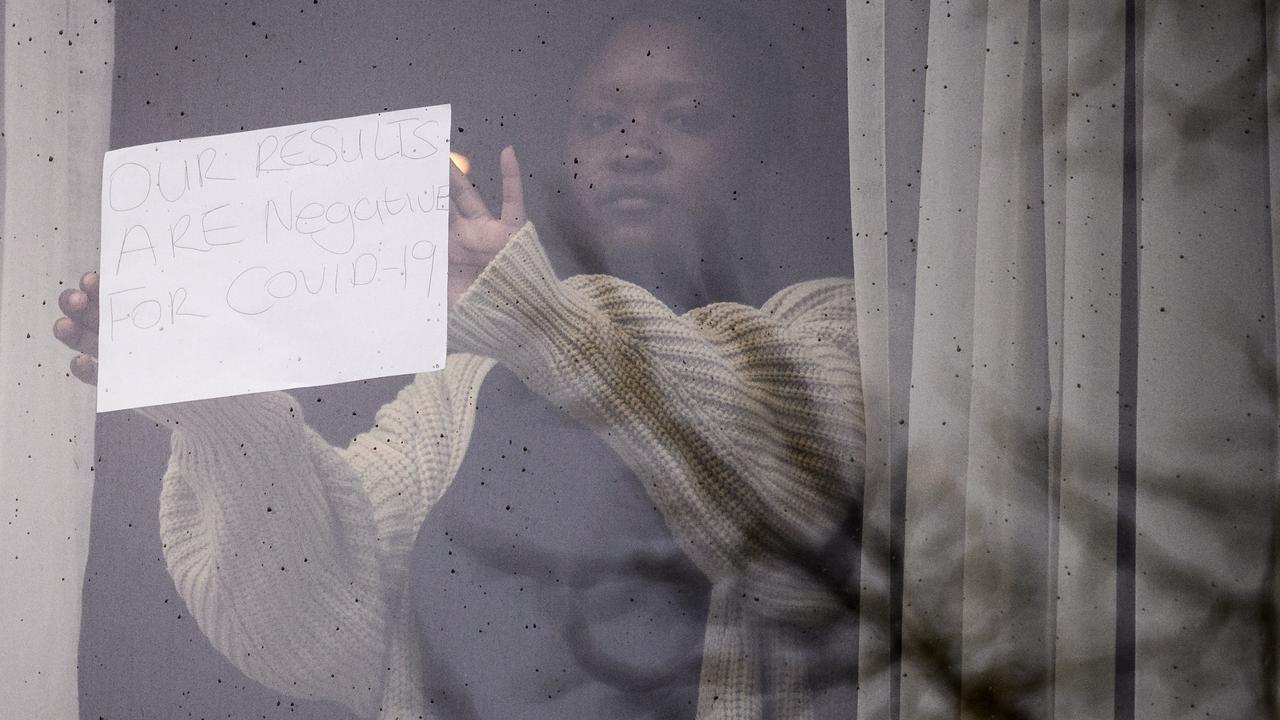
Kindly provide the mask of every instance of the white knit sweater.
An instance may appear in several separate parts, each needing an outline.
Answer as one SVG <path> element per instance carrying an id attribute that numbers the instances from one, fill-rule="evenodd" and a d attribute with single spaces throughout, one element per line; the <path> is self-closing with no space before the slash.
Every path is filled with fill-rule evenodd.
<path id="1" fill-rule="evenodd" d="M 530 223 L 520 230 L 460 300 L 451 315 L 447 369 L 418 376 L 378 413 L 373 428 L 339 450 L 306 425 L 295 399 L 284 393 L 265 393 L 150 408 L 146 415 L 172 428 L 172 453 L 163 482 L 160 518 L 165 557 L 179 591 L 212 644 L 248 676 L 284 694 L 337 701 L 365 718 L 432 718 L 422 692 L 418 636 L 407 595 L 407 557 L 424 516 L 449 485 L 467 450 L 479 385 L 496 360 L 510 367 L 530 388 L 597 432 L 641 480 L 681 546 L 714 583 L 698 709 L 699 718 L 756 718 L 769 702 L 786 718 L 808 715 L 803 672 L 751 640 L 748 628 L 765 620 L 818 623 L 840 604 L 828 583 L 817 581 L 795 557 L 818 549 L 840 529 L 862 477 L 863 421 L 851 280 L 810 281 L 786 288 L 760 308 L 718 303 L 678 316 L 643 289 L 609 276 L 579 276 L 558 282 Z M 772 700 L 761 700 L 765 682 Z"/>

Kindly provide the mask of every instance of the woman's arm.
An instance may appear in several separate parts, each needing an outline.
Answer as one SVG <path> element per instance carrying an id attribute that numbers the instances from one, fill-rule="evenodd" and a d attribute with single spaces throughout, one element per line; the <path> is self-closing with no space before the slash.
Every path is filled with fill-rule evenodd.
<path id="1" fill-rule="evenodd" d="M 558 282 L 530 224 L 523 227 L 458 301 L 449 329 L 452 348 L 493 356 L 516 371 L 528 385 L 598 431 L 642 479 L 688 553 L 714 580 L 744 584 L 768 614 L 811 617 L 844 601 L 842 578 L 831 579 L 828 550 L 847 533 L 862 472 L 863 432 L 852 281 L 816 281 L 787 288 L 759 309 L 719 303 L 679 317 L 642 288 L 607 276 L 582 276 Z"/>
<path id="2" fill-rule="evenodd" d="M 373 428 L 338 450 L 305 424 L 297 402 L 285 393 L 268 393 L 149 408 L 145 414 L 172 429 L 172 453 L 163 482 L 160 520 L 166 561 L 181 595 L 213 645 L 248 676 L 286 694 L 337 701 L 364 717 L 375 717 L 384 698 L 386 668 L 404 659 L 389 657 L 389 643 L 404 619 L 401 606 L 405 559 L 422 518 L 457 469 L 473 422 L 475 390 L 492 362 L 474 357 L 452 356 L 445 371 L 421 375 L 378 413 Z"/>
<path id="3" fill-rule="evenodd" d="M 162 490 L 161 527 L 167 563 L 180 591 L 213 644 L 247 674 L 285 693 L 336 700 L 366 715 L 381 704 L 383 714 L 415 717 L 421 697 L 406 685 L 419 682 L 416 644 L 391 625 L 402 618 L 404 566 L 420 521 L 458 467 L 471 429 L 475 390 L 492 361 L 455 355 L 444 372 L 423 376 L 380 413 L 373 429 L 338 451 L 305 426 L 292 398 L 282 392 L 148 408 L 143 414 L 173 429 L 173 452 Z M 524 221 L 520 174 L 513 149 L 501 153 L 504 197 L 501 218 L 491 218 L 471 183 L 451 164 L 450 255 L 450 304 Z M 90 271 L 57 298 L 64 315 L 55 322 L 53 336 L 76 352 L 70 372 L 85 383 L 96 384 L 98 339 L 98 274 Z"/>

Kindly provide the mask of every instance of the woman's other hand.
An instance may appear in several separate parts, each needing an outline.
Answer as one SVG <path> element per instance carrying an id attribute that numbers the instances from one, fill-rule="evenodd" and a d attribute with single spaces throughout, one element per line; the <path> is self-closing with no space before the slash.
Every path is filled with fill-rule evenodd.
<path id="1" fill-rule="evenodd" d="M 78 353 L 70 362 L 71 373 L 87 384 L 96 386 L 98 370 L 98 320 L 99 276 L 96 271 L 88 271 L 81 277 L 78 289 L 68 288 L 58 295 L 58 304 L 65 316 L 58 319 L 54 324 L 53 333 L 56 338 Z"/>
<path id="2" fill-rule="evenodd" d="M 448 298 L 450 307 L 460 297 L 494 257 L 505 247 L 512 234 L 521 228 L 527 220 L 524 204 L 520 168 L 513 147 L 506 147 L 500 154 L 502 182 L 502 202 L 500 215 L 495 219 L 467 176 L 451 160 L 450 165 L 449 269 Z"/>

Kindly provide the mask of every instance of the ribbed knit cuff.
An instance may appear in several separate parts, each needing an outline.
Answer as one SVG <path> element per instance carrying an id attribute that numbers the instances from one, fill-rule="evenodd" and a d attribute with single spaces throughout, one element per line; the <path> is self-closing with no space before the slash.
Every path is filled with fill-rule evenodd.
<path id="1" fill-rule="evenodd" d="M 292 396 L 277 392 L 205 400 L 148 408 L 142 414 L 173 429 L 171 455 L 160 506 L 161 536 L 169 569 L 185 601 L 214 645 L 247 675 L 278 691 L 336 701 L 372 718 L 380 688 L 386 649 L 386 601 L 376 558 L 377 535 L 371 507 L 356 478 L 323 440 L 308 429 Z"/>
<path id="2" fill-rule="evenodd" d="M 334 505 L 359 505 L 358 489 L 345 483 L 322 483 L 316 478 L 307 452 L 316 452 L 301 435 L 306 430 L 296 401 L 285 392 L 265 392 L 248 395 L 215 398 L 150 407 L 142 414 L 173 430 L 172 454 L 198 501 L 207 521 L 218 517 L 220 525 L 266 523 L 291 525 L 289 532 L 330 533 Z"/>
<path id="3" fill-rule="evenodd" d="M 572 348 L 570 334 L 592 322 L 593 313 L 559 282 L 532 223 L 526 223 L 497 255 L 458 301 L 449 319 L 449 352 L 467 352 L 494 358 L 516 367 L 535 356 L 548 363 L 552 359 L 544 356 L 547 344 L 563 348 Z"/>

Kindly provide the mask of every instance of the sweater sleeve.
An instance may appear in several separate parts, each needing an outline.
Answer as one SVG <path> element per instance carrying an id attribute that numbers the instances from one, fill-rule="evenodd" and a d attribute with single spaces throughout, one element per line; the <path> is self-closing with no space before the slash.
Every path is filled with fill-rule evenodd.
<path id="1" fill-rule="evenodd" d="M 445 371 L 420 375 L 376 414 L 374 427 L 343 448 L 334 448 L 304 423 L 297 401 L 285 393 L 264 393 L 148 408 L 143 414 L 171 428 L 171 455 L 163 481 L 160 508 L 161 538 L 168 567 L 177 587 L 203 632 L 217 649 L 249 677 L 288 695 L 339 702 L 362 717 L 375 717 L 391 697 L 412 697 L 405 689 L 388 687 L 388 669 L 410 659 L 395 657 L 413 650 L 391 641 L 408 621 L 403 596 L 406 557 L 421 519 L 457 470 L 473 420 L 475 391 L 492 361 L 452 355 Z"/>
<path id="2" fill-rule="evenodd" d="M 644 289 L 609 276 L 583 276 L 557 281 L 532 225 L 525 225 L 461 298 L 451 319 L 450 342 L 457 349 L 489 355 L 511 367 L 532 388 L 597 430 L 643 481 L 682 546 L 714 581 L 740 584 L 761 610 L 773 615 L 812 619 L 848 598 L 832 591 L 831 568 L 848 559 L 829 557 L 834 542 L 848 536 L 862 477 L 864 436 L 852 280 L 819 280 L 788 287 L 759 309 L 735 304 L 714 304 L 679 317 Z"/>

